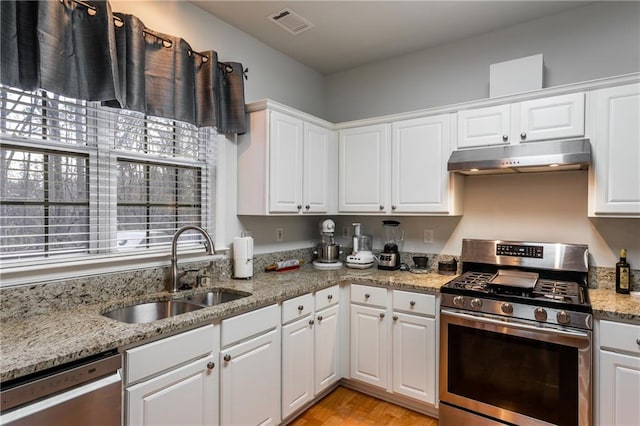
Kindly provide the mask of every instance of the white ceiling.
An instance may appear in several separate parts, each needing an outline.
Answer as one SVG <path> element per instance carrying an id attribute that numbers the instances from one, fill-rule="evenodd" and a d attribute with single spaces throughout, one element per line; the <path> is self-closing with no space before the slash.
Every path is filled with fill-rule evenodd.
<path id="1" fill-rule="evenodd" d="M 291 57 L 323 74 L 329 74 L 488 32 L 586 5 L 591 2 L 579 1 L 343 1 L 226 1 L 190 1 L 197 6 Z M 314 27 L 298 35 L 292 35 L 270 21 L 266 17 L 286 7 L 290 8 L 311 22 Z"/>

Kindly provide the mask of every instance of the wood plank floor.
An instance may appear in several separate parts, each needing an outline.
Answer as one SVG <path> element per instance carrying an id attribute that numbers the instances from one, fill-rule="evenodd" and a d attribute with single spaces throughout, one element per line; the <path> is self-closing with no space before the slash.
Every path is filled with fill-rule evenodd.
<path id="1" fill-rule="evenodd" d="M 431 426 L 438 426 L 438 420 L 374 398 L 353 390 L 340 386 L 289 424 L 293 426 L 320 426 L 356 425 Z"/>

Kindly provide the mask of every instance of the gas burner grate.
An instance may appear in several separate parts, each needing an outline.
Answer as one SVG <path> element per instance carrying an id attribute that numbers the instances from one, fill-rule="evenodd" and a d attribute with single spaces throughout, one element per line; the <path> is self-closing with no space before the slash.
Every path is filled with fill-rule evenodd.
<path id="1" fill-rule="evenodd" d="M 487 281 L 494 275 L 489 273 L 476 272 L 472 271 L 468 271 L 463 274 L 452 281 L 449 285 L 455 288 L 473 290 L 486 290 Z"/>
<path id="2" fill-rule="evenodd" d="M 553 300 L 577 303 L 583 303 L 582 293 L 579 284 L 575 282 L 560 281 L 552 280 L 539 280 L 536 284 L 533 291 L 534 297 L 544 297 Z"/>

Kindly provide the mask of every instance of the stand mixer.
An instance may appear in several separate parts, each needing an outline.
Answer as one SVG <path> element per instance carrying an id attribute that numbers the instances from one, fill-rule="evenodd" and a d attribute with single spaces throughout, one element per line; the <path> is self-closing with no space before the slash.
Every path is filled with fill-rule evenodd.
<path id="1" fill-rule="evenodd" d="M 375 258 L 372 252 L 372 237 L 368 235 L 361 235 L 361 223 L 353 223 L 354 229 L 353 238 L 353 251 L 346 259 L 346 266 L 350 268 L 361 269 L 366 269 L 373 266 L 375 262 Z"/>
<path id="2" fill-rule="evenodd" d="M 324 219 L 320 224 L 321 243 L 317 246 L 317 250 L 313 252 L 317 257 L 317 259 L 313 261 L 313 265 L 316 269 L 327 270 L 332 270 L 339 269 L 344 265 L 340 260 L 339 262 L 340 246 L 334 242 L 335 222 L 330 219 Z"/>

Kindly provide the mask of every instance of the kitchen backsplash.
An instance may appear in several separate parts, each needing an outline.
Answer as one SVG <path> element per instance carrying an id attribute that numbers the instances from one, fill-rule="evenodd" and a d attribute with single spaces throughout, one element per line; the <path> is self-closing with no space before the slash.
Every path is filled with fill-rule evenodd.
<path id="1" fill-rule="evenodd" d="M 20 318 L 29 315 L 42 314 L 61 309 L 73 309 L 76 305 L 104 303 L 109 301 L 135 298 L 154 293 L 166 291 L 169 268 L 159 267 L 154 268 L 78 278 L 33 285 L 18 286 L 0 289 L 0 320 Z M 202 262 L 180 265 L 180 271 L 191 270 L 190 274 L 205 275 L 210 276 L 212 285 L 232 279 L 232 261 L 225 256 L 210 262 Z M 301 259 L 310 264 L 315 259 L 314 248 L 308 248 L 263 254 L 257 254 L 254 258 L 254 275 L 262 273 L 267 265 L 283 260 L 292 259 Z M 615 268 L 591 267 L 589 273 L 589 287 L 594 288 L 614 289 L 615 280 Z M 438 262 L 450 260 L 456 256 L 411 252 L 402 252 L 401 262 L 413 266 L 412 256 L 425 255 L 429 257 L 428 268 L 435 271 L 438 267 Z M 640 291 L 640 270 L 632 269 L 632 289 Z M 350 252 L 350 248 L 344 246 L 341 260 Z M 458 274 L 462 265 L 458 263 Z"/>

